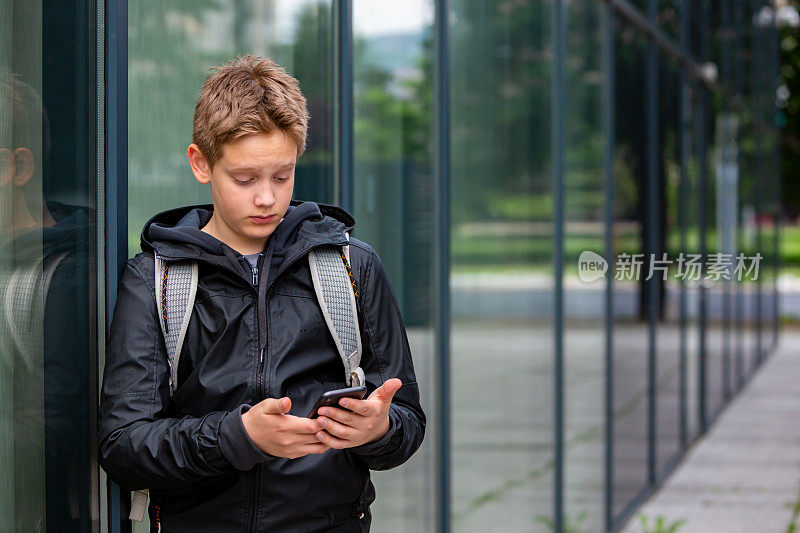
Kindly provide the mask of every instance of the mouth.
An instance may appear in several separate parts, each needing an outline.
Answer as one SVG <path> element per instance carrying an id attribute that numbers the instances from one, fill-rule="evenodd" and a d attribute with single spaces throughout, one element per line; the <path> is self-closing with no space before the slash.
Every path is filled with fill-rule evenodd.
<path id="1" fill-rule="evenodd" d="M 276 215 L 272 214 L 274 215 L 264 216 L 251 216 L 249 217 L 251 221 L 257 224 L 265 224 L 271 222 L 275 219 Z"/>

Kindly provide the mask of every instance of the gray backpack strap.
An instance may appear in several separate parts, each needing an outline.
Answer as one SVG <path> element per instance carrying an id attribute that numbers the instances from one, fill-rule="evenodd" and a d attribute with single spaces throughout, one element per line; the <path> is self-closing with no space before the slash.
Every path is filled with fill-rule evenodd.
<path id="1" fill-rule="evenodd" d="M 0 287 L 5 287 L 2 300 L 4 304 L 0 318 L 4 315 L 7 329 L 10 334 L 7 340 L 13 341 L 15 349 L 1 351 L 7 359 L 8 367 L 13 369 L 13 362 L 10 358 L 11 353 L 16 353 L 24 363 L 28 372 L 32 372 L 38 359 L 41 365 L 42 333 L 47 298 L 52 278 L 61 261 L 67 256 L 68 251 L 57 255 L 46 255 L 27 265 L 16 268 L 8 275 L 0 276 Z"/>
<path id="2" fill-rule="evenodd" d="M 309 266 L 317 299 L 329 329 L 343 362 L 345 370 L 345 381 L 348 386 L 366 385 L 365 376 L 360 364 L 362 350 L 354 287 L 350 280 L 349 265 L 349 246 L 345 246 L 343 252 L 334 247 L 320 248 L 309 252 Z M 342 252 L 347 261 L 343 261 Z"/>
<path id="3" fill-rule="evenodd" d="M 169 383 L 170 389 L 170 395 L 174 394 L 177 384 L 177 374 L 180 355 L 193 308 L 198 282 L 198 269 L 197 262 L 192 260 L 166 262 L 163 258 L 155 254 L 155 280 L 157 309 L 162 332 L 164 337 L 170 371 Z"/>
<path id="4" fill-rule="evenodd" d="M 194 304 L 198 282 L 198 269 L 197 262 L 192 260 L 166 262 L 159 254 L 154 254 L 155 264 L 155 282 L 156 303 L 160 326 L 165 342 L 170 372 L 169 381 L 170 395 L 173 395 L 177 386 L 177 374 L 180 355 Z M 129 520 L 143 521 L 149 493 L 147 489 L 135 491 L 129 516 Z"/>

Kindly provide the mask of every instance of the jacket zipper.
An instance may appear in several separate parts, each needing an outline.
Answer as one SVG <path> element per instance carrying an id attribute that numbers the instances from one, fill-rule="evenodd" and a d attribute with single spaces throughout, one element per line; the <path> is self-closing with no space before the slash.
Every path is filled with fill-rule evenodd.
<path id="1" fill-rule="evenodd" d="M 260 352 L 259 357 L 256 394 L 253 402 L 260 402 L 263 395 L 261 391 L 262 387 L 263 365 L 263 350 L 261 350 L 259 304 L 258 300 L 259 296 L 258 290 L 259 280 L 259 272 L 258 265 L 261 259 L 261 253 L 255 267 L 251 266 L 253 287 L 255 288 L 255 308 L 256 318 L 257 348 Z M 257 511 L 260 500 L 260 487 L 261 465 L 257 464 L 254 472 L 252 473 L 253 477 L 251 484 L 253 500 L 253 504 L 250 506 L 249 521 L 253 531 L 257 531 L 257 523 L 256 525 Z"/>
<path id="2" fill-rule="evenodd" d="M 259 254 L 259 258 L 255 267 L 251 267 L 252 271 L 252 280 L 256 295 L 255 305 L 256 315 L 257 347 L 259 351 L 258 378 L 255 401 L 261 401 L 263 394 L 264 396 L 263 385 L 263 381 L 264 351 L 261 347 L 260 328 L 259 303 L 258 299 L 259 295 L 258 287 L 259 283 L 259 272 L 258 265 L 260 262 L 263 254 Z"/>

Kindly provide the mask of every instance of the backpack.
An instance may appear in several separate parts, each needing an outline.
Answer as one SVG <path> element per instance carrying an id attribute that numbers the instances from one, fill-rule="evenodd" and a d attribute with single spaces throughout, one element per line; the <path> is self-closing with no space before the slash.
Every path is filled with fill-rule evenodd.
<path id="1" fill-rule="evenodd" d="M 308 259 L 312 280 L 317 299 L 331 335 L 344 365 L 345 381 L 348 387 L 366 385 L 365 375 L 360 366 L 362 349 L 356 302 L 358 294 L 355 279 L 349 264 L 349 244 L 340 249 L 333 246 L 313 249 L 309 252 Z M 179 359 L 192 311 L 198 283 L 198 265 L 196 260 L 167 261 L 155 253 L 155 273 L 156 301 L 159 320 L 166 347 L 170 372 L 169 380 L 170 396 L 175 394 Z M 135 492 L 129 518 L 142 522 L 149 492 L 145 489 Z M 345 232 L 345 236 L 349 241 L 349 235 Z"/>

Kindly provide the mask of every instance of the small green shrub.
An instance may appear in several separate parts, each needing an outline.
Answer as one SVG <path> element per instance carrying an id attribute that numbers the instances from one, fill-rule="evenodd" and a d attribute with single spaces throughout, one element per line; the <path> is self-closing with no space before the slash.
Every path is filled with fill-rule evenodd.
<path id="1" fill-rule="evenodd" d="M 685 519 L 681 519 L 674 521 L 668 523 L 666 517 L 662 515 L 655 517 L 651 526 L 648 517 L 643 513 L 639 513 L 639 518 L 642 529 L 642 533 L 674 533 L 687 522 Z"/>

